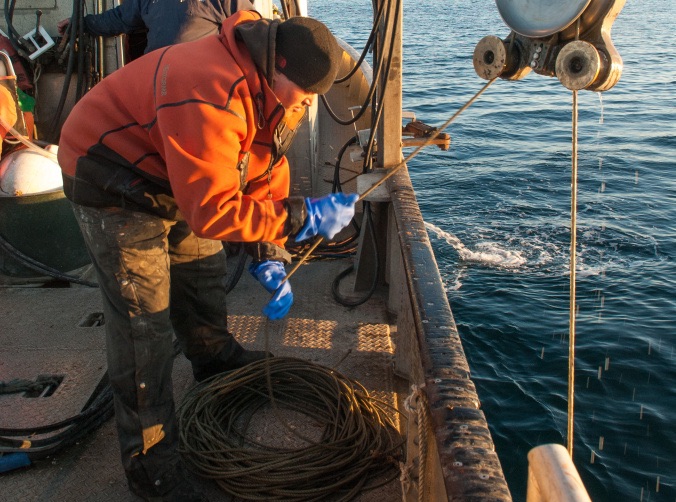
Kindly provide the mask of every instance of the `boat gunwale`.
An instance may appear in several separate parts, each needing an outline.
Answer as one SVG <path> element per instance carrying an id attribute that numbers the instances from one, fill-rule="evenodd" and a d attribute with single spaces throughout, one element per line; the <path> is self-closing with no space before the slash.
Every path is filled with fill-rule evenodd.
<path id="1" fill-rule="evenodd" d="M 432 447 L 436 446 L 436 454 L 431 450 L 427 456 L 440 465 L 428 467 L 428 471 L 441 470 L 448 500 L 479 500 L 508 501 L 512 500 L 484 413 L 480 409 L 480 402 L 470 375 L 469 367 L 448 300 L 407 168 L 404 167 L 388 181 L 407 286 L 407 295 L 410 301 L 410 316 L 415 331 L 420 367 L 411 364 L 411 381 L 427 398 L 421 401 L 427 408 L 428 423 L 434 434 L 427 434 Z M 407 332 L 406 327 L 398 326 L 398 330 L 404 337 Z M 432 484 L 427 473 L 426 485 Z"/>

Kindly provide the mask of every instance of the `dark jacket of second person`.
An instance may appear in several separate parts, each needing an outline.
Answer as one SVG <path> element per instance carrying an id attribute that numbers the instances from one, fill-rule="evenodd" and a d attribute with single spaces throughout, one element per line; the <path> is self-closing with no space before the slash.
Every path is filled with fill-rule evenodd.
<path id="1" fill-rule="evenodd" d="M 254 10 L 253 4 L 248 0 L 124 0 L 119 6 L 96 15 L 87 15 L 84 19 L 87 32 L 96 36 L 112 36 L 132 33 L 147 28 L 147 40 L 146 53 L 165 46 L 198 39 L 219 32 L 223 19 L 240 10 Z"/>

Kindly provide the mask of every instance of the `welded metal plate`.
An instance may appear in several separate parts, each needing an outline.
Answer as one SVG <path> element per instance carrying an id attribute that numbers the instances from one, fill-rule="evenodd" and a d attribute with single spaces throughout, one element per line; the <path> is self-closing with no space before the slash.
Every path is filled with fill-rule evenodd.
<path id="1" fill-rule="evenodd" d="M 262 316 L 261 309 L 270 296 L 247 272 L 228 297 L 229 328 L 247 349 L 263 349 L 267 340 L 274 355 L 303 358 L 338 370 L 364 385 L 373 396 L 391 405 L 401 405 L 407 389 L 395 378 L 392 364 L 393 341 L 384 301 L 376 296 L 356 309 L 338 305 L 333 299 L 330 286 L 333 278 L 350 264 L 349 259 L 306 264 L 291 280 L 295 301 L 289 316 L 282 321 L 269 322 Z M 0 379 L 5 379 L 10 370 L 7 361 L 20 355 L 23 360 L 41 352 L 52 353 L 54 367 L 67 367 L 81 370 L 83 397 L 94 388 L 83 383 L 94 381 L 95 362 L 104 356 L 102 328 L 82 328 L 77 325 L 92 311 L 98 311 L 99 291 L 90 289 L 48 290 L 33 288 L 0 288 L 0 339 L 7 342 L 0 352 Z M 115 421 L 109 420 L 87 438 L 47 459 L 36 461 L 31 467 L 0 475 L 0 499 L 40 502 L 80 501 L 113 502 L 131 500 L 120 462 Z M 189 363 L 183 354 L 174 361 L 174 394 L 177 404 L 195 383 Z M 364 502 L 379 502 L 385 500 L 401 500 L 401 483 L 395 480 L 379 488 L 360 494 L 357 500 Z M 292 440 L 278 423 L 276 417 L 263 415 L 257 425 L 272 444 L 287 444 Z M 212 502 L 231 502 L 232 498 L 224 493 L 214 482 L 199 479 Z M 293 422 L 308 438 L 317 432 L 306 418 L 284 414 L 286 423 Z M 64 356 L 55 357 L 61 352 L 73 352 L 83 356 L 76 365 Z M 12 365 L 11 373 L 19 372 L 19 365 Z M 82 367 L 82 360 L 91 361 L 90 366 Z M 82 405 L 74 402 L 73 410 Z"/>
<path id="2" fill-rule="evenodd" d="M 535 38 L 546 37 L 563 30 L 572 24 L 593 0 L 496 0 L 496 4 L 501 17 L 507 26 L 515 32 L 524 36 Z"/>
<path id="3" fill-rule="evenodd" d="M 17 379 L 34 381 L 41 375 L 57 376 L 61 383 L 39 395 L 31 396 L 23 392 L 0 395 L 0 426 L 11 428 L 28 428 L 51 424 L 78 414 L 91 396 L 106 371 L 105 348 L 105 338 L 102 326 L 88 326 L 93 315 L 101 312 L 98 289 L 86 288 L 3 288 L 0 303 L 0 381 L 7 382 Z"/>

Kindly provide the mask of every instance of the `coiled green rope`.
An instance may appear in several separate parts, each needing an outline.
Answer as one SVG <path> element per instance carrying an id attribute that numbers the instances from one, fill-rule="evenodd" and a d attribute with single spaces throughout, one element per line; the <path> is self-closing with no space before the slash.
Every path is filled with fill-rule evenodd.
<path id="1" fill-rule="evenodd" d="M 352 499 L 361 491 L 375 488 L 390 482 L 399 475 L 398 465 L 403 456 L 403 441 L 388 412 L 397 411 L 386 403 L 374 399 L 362 385 L 331 369 L 301 359 L 276 357 L 254 363 L 235 371 L 215 376 L 199 384 L 189 391 L 178 409 L 180 428 L 180 448 L 186 462 L 203 477 L 215 480 L 226 493 L 247 500 L 319 501 Z M 273 410 L 280 424 L 302 441 L 301 446 L 283 447 L 266 444 L 263 438 L 254 439 L 248 430 L 254 415 L 265 410 Z M 296 432 L 280 414 L 282 409 L 302 414 L 315 426 L 322 427 L 321 439 L 309 439 Z"/>

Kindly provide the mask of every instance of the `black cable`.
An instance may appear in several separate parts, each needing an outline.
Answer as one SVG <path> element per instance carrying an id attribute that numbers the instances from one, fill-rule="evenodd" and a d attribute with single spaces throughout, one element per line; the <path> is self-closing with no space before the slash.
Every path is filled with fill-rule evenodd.
<path id="1" fill-rule="evenodd" d="M 340 294 L 339 287 L 342 280 L 354 270 L 354 265 L 352 265 L 338 275 L 332 283 L 332 295 L 337 302 L 345 306 L 353 307 L 365 303 L 373 294 L 377 288 L 380 272 L 380 260 L 375 237 L 372 213 L 368 202 L 364 202 L 364 212 L 366 216 L 366 228 L 364 234 L 368 234 L 371 239 L 375 265 L 375 270 L 370 288 L 365 295 L 357 299 L 348 299 Z M 367 146 L 364 161 L 364 172 L 368 172 L 372 163 L 371 154 L 375 141 L 375 134 L 384 109 L 382 103 L 378 104 L 374 101 L 372 107 L 376 112 L 372 117 L 371 133 Z M 395 16 L 393 22 L 392 38 L 389 45 L 389 52 L 384 76 L 389 76 L 394 48 L 395 30 L 398 25 L 400 7 L 401 0 L 397 0 Z M 378 67 L 380 72 L 384 60 L 378 56 L 377 43 L 374 48 L 375 56 L 379 58 Z M 385 78 L 378 96 L 384 96 L 387 86 L 387 78 Z M 388 0 L 388 14 L 385 20 L 386 25 L 389 24 L 389 16 L 391 0 Z M 378 82 L 374 77 L 374 83 Z"/>
<path id="2" fill-rule="evenodd" d="M 337 191 L 341 191 L 340 176 L 340 167 L 342 160 L 342 158 L 347 149 L 351 146 L 358 143 L 358 136 L 352 136 L 341 148 L 338 153 L 336 163 L 334 170 L 334 175 L 332 183 L 332 193 L 336 193 Z"/>
<path id="3" fill-rule="evenodd" d="M 380 7 L 377 14 L 376 19 L 374 20 L 371 32 L 362 52 L 359 59 L 352 69 L 343 77 L 337 78 L 334 82 L 334 84 L 342 83 L 346 81 L 353 76 L 360 67 L 364 60 L 375 39 L 375 36 L 377 32 L 377 28 L 380 24 L 380 20 L 384 11 L 384 7 L 385 3 L 383 2 Z"/>
<path id="4" fill-rule="evenodd" d="M 13 18 L 16 0 L 12 0 L 10 5 L 9 0 L 5 0 L 4 5 L 4 13 L 8 31 L 7 35 L 10 43 L 20 56 L 30 62 L 29 50 L 21 41 L 23 37 L 17 32 L 13 25 Z"/>
<path id="5" fill-rule="evenodd" d="M 368 103 L 375 99 L 375 92 L 378 86 L 383 66 L 383 59 L 377 59 L 376 71 L 374 75 L 368 92 L 363 104 L 362 104 L 358 113 L 350 119 L 341 119 L 331 108 L 324 94 L 319 96 L 326 109 L 330 117 L 337 123 L 341 125 L 350 125 L 355 123 L 365 114 L 368 109 Z M 391 0 L 388 0 L 388 16 L 385 20 L 386 26 L 389 21 L 389 7 Z M 389 74 L 389 69 L 391 65 L 391 57 L 388 63 L 388 70 L 386 74 Z M 395 23 L 398 19 L 398 11 L 395 18 Z M 371 41 L 375 48 L 375 41 Z M 374 30 L 377 26 L 374 21 Z M 376 19 L 380 19 L 381 16 L 377 16 Z M 391 46 L 391 51 L 394 49 Z"/>
<path id="6" fill-rule="evenodd" d="M 356 122 L 365 114 L 368 109 L 367 105 L 373 96 L 374 96 L 377 85 L 377 80 L 380 74 L 381 67 L 378 67 L 375 75 L 363 104 L 362 104 L 358 113 L 353 117 L 349 119 L 342 119 L 333 111 L 324 94 L 320 95 L 320 98 L 330 117 L 337 123 L 341 125 L 350 125 Z"/>
<path id="7" fill-rule="evenodd" d="M 58 139 L 60 132 L 58 127 L 63 111 L 69 90 L 75 63 L 75 50 L 77 35 L 77 21 L 79 18 L 80 0 L 73 1 L 73 10 L 69 24 L 69 34 L 68 61 L 63 86 L 58 104 L 52 121 L 49 129 L 51 133 L 50 143 L 58 143 Z"/>
<path id="8" fill-rule="evenodd" d="M 59 450 L 73 444 L 100 426 L 114 415 L 112 392 L 106 372 L 102 378 L 91 397 L 84 406 L 82 412 L 75 416 L 50 425 L 31 428 L 0 428 L 0 435 L 23 437 L 19 439 L 0 437 L 0 454 L 11 453 L 25 453 L 33 460 L 54 454 Z M 48 437 L 42 438 L 38 436 L 60 429 L 64 430 Z"/>
<path id="9" fill-rule="evenodd" d="M 393 26 L 392 35 L 389 46 L 389 51 L 385 73 L 385 78 L 382 84 L 382 88 L 380 94 L 381 102 L 378 104 L 376 112 L 373 118 L 373 122 L 371 128 L 371 132 L 368 144 L 365 153 L 365 171 L 369 169 L 372 162 L 371 155 L 375 142 L 375 136 L 379 122 L 380 122 L 384 108 L 382 104 L 382 98 L 385 94 L 387 84 L 392 62 L 392 58 L 394 50 L 394 40 L 396 36 L 396 29 L 398 26 L 399 15 L 401 8 L 401 0 L 397 0 L 395 15 L 392 25 Z M 392 0 L 388 0 L 388 18 L 385 19 L 386 26 L 389 22 L 389 6 Z"/>
<path id="10" fill-rule="evenodd" d="M 30 268 L 35 271 L 56 279 L 79 284 L 91 287 L 98 287 L 97 283 L 92 282 L 60 272 L 59 270 L 44 264 L 24 254 L 13 246 L 0 235 L 0 247 L 7 253 L 22 264 Z"/>
<path id="11" fill-rule="evenodd" d="M 341 281 L 354 270 L 354 264 L 350 265 L 347 269 L 340 273 L 336 277 L 333 281 L 331 291 L 335 300 L 342 305 L 349 307 L 354 307 L 362 304 L 369 300 L 377 288 L 380 272 L 380 261 L 377 250 L 377 243 L 375 239 L 370 203 L 364 201 L 364 211 L 366 215 L 366 232 L 371 238 L 371 242 L 374 252 L 375 269 L 372 282 L 370 287 L 366 294 L 357 299 L 350 299 L 342 295 L 339 290 Z"/>

